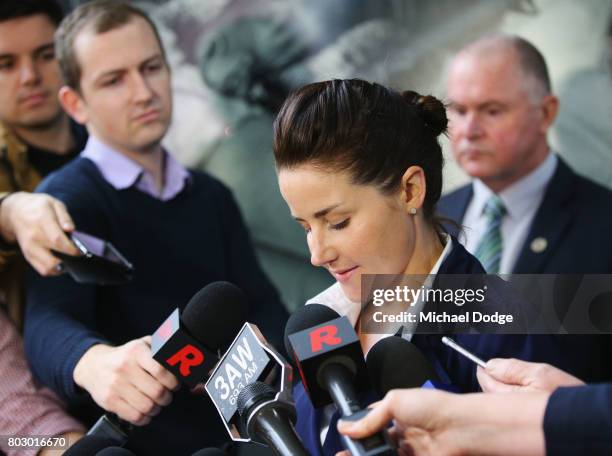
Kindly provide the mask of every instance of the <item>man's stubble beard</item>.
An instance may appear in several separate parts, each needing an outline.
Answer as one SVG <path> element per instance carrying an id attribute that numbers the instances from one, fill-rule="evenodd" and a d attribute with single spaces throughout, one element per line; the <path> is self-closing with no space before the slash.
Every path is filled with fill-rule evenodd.
<path id="1" fill-rule="evenodd" d="M 39 132 L 53 129 L 54 128 L 58 128 L 62 120 L 68 115 L 60 108 L 58 108 L 57 112 L 42 119 L 24 120 L 26 121 L 19 120 L 15 122 L 5 121 L 4 123 L 10 128 L 18 130 L 27 130 Z"/>

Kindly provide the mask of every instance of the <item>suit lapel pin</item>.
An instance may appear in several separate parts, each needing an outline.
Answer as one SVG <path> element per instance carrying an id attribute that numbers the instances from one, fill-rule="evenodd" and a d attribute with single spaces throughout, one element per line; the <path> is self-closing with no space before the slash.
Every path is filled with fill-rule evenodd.
<path id="1" fill-rule="evenodd" d="M 537 237 L 531 242 L 530 247 L 530 249 L 535 253 L 542 253 L 547 248 L 548 244 L 547 239 L 543 237 Z"/>

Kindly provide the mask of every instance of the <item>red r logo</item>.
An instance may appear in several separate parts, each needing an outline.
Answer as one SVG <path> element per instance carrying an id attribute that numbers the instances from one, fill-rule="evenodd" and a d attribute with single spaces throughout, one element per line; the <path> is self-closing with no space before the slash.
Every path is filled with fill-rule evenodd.
<path id="1" fill-rule="evenodd" d="M 179 371 L 182 376 L 186 377 L 191 374 L 191 367 L 201 364 L 204 360 L 204 356 L 201 351 L 189 343 L 179 351 L 170 357 L 167 362 L 170 366 L 174 366 L 178 363 L 180 363 Z"/>
<path id="2" fill-rule="evenodd" d="M 343 341 L 340 337 L 336 337 L 338 330 L 337 326 L 332 325 L 328 325 L 316 329 L 310 333 L 311 347 L 312 352 L 316 353 L 322 349 L 324 343 L 330 346 L 334 346 L 339 344 Z"/>

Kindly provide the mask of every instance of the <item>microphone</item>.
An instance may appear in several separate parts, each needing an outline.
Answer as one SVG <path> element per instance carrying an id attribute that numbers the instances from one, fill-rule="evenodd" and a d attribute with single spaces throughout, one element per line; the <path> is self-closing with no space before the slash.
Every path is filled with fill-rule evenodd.
<path id="1" fill-rule="evenodd" d="M 116 445 L 116 443 L 113 439 L 99 435 L 91 435 L 89 434 L 84 436 L 71 446 L 64 452 L 64 456 L 93 456 L 105 448 Z"/>
<path id="2" fill-rule="evenodd" d="M 223 281 L 217 281 L 206 286 L 193 296 L 187 305 L 181 318 L 182 323 L 195 339 L 217 354 L 226 350 L 232 342 L 236 334 L 247 320 L 248 308 L 248 298 L 239 287 L 229 282 Z"/>
<path id="3" fill-rule="evenodd" d="M 289 318 L 285 330 L 285 338 L 289 343 L 286 349 L 293 354 L 304 384 L 307 389 L 313 405 L 317 408 L 333 403 L 344 416 L 348 416 L 362 409 L 356 396 L 358 392 L 364 392 L 370 389 L 368 377 L 361 346 L 352 326 L 346 317 L 341 317 L 329 307 L 318 304 L 309 304 L 299 309 Z"/>
<path id="4" fill-rule="evenodd" d="M 374 390 L 382 397 L 388 392 L 393 389 L 420 387 L 429 381 L 438 382 L 438 377 L 434 368 L 429 361 L 415 345 L 399 336 L 391 336 L 378 341 L 370 350 L 366 358 L 366 364 Z"/>
<path id="5" fill-rule="evenodd" d="M 219 353 L 228 347 L 234 335 L 246 319 L 248 306 L 246 296 L 239 288 L 228 282 L 218 281 L 206 285 L 190 299 L 181 318 L 178 307 L 155 332 L 152 337 L 151 351 L 154 359 L 172 373 L 181 381 L 192 388 L 196 387 L 207 378 L 210 371 L 216 364 L 219 358 Z M 127 443 L 132 424 L 118 418 L 115 414 L 107 413 L 98 419 L 86 435 L 94 435 L 111 439 L 111 445 L 122 446 Z"/>
<path id="6" fill-rule="evenodd" d="M 227 349 L 235 334 L 246 320 L 248 310 L 247 299 L 242 290 L 229 282 L 219 281 L 208 284 L 192 297 L 180 317 L 178 307 L 153 334 L 151 348 L 154 359 L 172 373 L 182 382 L 193 388 L 200 385 L 217 363 L 221 352 Z"/>
<path id="7" fill-rule="evenodd" d="M 261 333 L 256 325 L 249 323 L 244 323 L 228 349 L 214 369 L 205 385 L 205 389 L 216 408 L 232 440 L 238 442 L 250 442 L 263 443 L 253 439 L 241 424 L 238 408 L 238 396 L 243 389 L 254 382 L 262 381 L 268 384 L 274 382 L 274 400 L 282 407 L 293 408 L 292 387 L 293 374 L 291 366 L 267 341 Z M 276 375 L 280 366 L 280 376 Z M 227 338 L 227 330 L 223 333 Z"/>
<path id="8" fill-rule="evenodd" d="M 238 442 L 252 442 L 251 436 L 240 425 L 237 401 L 240 391 L 253 382 L 259 381 L 272 382 L 277 378 L 277 366 L 281 371 L 277 391 L 274 391 L 274 399 L 282 407 L 294 408 L 291 393 L 293 374 L 291 366 L 266 340 L 256 325 L 249 323 L 242 324 L 246 318 L 246 305 L 242 316 L 237 317 L 237 312 L 227 303 L 229 299 L 225 298 L 227 286 L 223 286 L 223 299 L 218 299 L 220 290 L 215 288 L 215 292 L 208 296 L 207 302 L 217 300 L 220 304 L 214 308 L 215 313 L 198 307 L 186 309 L 182 319 L 185 327 L 195 338 L 209 347 L 224 349 L 229 346 L 221 359 L 214 369 L 204 387 L 218 412 L 232 440 Z M 243 294 L 238 288 L 232 285 L 233 300 L 239 301 Z M 222 331 L 219 327 L 219 320 L 222 324 Z"/>
<path id="9" fill-rule="evenodd" d="M 299 309 L 289 318 L 285 330 L 285 339 L 287 343 L 287 352 L 293 354 L 305 388 L 314 407 L 318 408 L 333 402 L 343 417 L 354 419 L 364 413 L 358 398 L 358 393 L 368 391 L 370 387 L 366 365 L 360 343 L 352 325 L 346 317 L 341 317 L 329 307 L 318 304 L 309 304 Z M 351 452 L 352 456 L 389 455 L 396 454 L 384 431 L 364 439 L 354 440 L 342 435 L 343 446 Z"/>
<path id="10" fill-rule="evenodd" d="M 268 385 L 262 382 L 255 382 L 246 386 L 239 394 L 237 400 L 238 411 L 242 419 L 243 425 L 251 440 L 263 442 L 279 456 L 308 456 L 308 453 L 296 433 L 294 426 L 296 419 L 295 406 L 275 400 L 276 392 Z"/>
<path id="11" fill-rule="evenodd" d="M 124 448 L 113 446 L 114 447 L 109 447 L 95 454 L 95 456 L 134 456 L 136 455 L 132 452 Z"/>
<path id="12" fill-rule="evenodd" d="M 108 413 L 101 416 L 85 435 L 103 438 L 110 442 L 108 446 L 112 445 L 117 446 L 122 446 L 126 444 L 128 440 L 128 436 L 131 431 L 132 425 L 128 422 L 121 419 L 115 414 L 111 413 Z"/>

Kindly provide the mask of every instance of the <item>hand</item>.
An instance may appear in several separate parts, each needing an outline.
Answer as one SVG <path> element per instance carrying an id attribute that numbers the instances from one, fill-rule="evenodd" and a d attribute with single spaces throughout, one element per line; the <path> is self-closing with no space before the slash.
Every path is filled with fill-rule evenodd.
<path id="1" fill-rule="evenodd" d="M 486 369 L 478 368 L 477 375 L 480 386 L 486 392 L 504 392 L 520 390 L 529 391 L 545 391 L 550 393 L 560 386 L 576 386 L 585 384 L 581 380 L 559 369 L 547 364 L 525 362 L 515 359 L 490 359 L 486 365 Z"/>
<path id="2" fill-rule="evenodd" d="M 59 273 L 57 266 L 61 263 L 49 250 L 53 249 L 71 255 L 78 255 L 79 251 L 64 233 L 74 230 L 74 224 L 63 203 L 49 195 L 18 192 L 10 195 L 3 200 L 0 206 L 0 232 L 3 238 L 9 243 L 17 241 L 26 260 L 42 275 L 54 275 Z"/>
<path id="3" fill-rule="evenodd" d="M 352 438 L 363 438 L 383 429 L 393 420 L 394 427 L 389 431 L 390 438 L 397 442 L 399 455 L 511 455 L 544 455 L 545 447 L 542 423 L 549 393 L 515 393 L 500 395 L 478 393 L 474 394 L 459 395 L 433 390 L 412 389 L 408 390 L 393 390 L 380 402 L 375 404 L 371 412 L 358 422 L 339 421 L 338 430 Z M 343 452 L 338 455 L 348 456 L 349 452 Z"/>
<path id="4" fill-rule="evenodd" d="M 152 358 L 150 349 L 151 337 L 147 336 L 129 342 L 121 346 L 115 347 L 100 344 L 92 347 L 85 353 L 76 365 L 73 376 L 76 384 L 87 390 L 98 405 L 106 410 L 117 414 L 120 418 L 139 426 L 148 424 L 152 418 L 160 412 L 162 407 L 167 406 L 172 400 L 171 391 L 176 390 L 180 384 L 174 376 Z"/>

